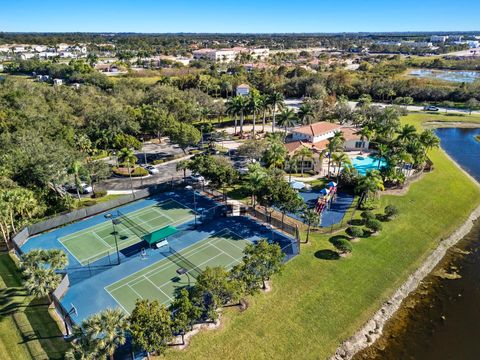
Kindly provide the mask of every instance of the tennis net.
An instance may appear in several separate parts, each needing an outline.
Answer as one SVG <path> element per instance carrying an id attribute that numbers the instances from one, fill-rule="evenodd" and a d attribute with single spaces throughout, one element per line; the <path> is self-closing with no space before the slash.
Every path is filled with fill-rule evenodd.
<path id="1" fill-rule="evenodd" d="M 125 214 L 118 210 L 117 211 L 120 220 L 123 225 L 129 229 L 136 235 L 141 238 L 150 233 L 151 232 L 147 230 L 134 221 L 129 217 Z"/>
<path id="2" fill-rule="evenodd" d="M 195 278 L 198 278 L 202 273 L 202 272 L 198 267 L 198 266 L 194 264 L 182 255 L 174 250 L 171 246 L 169 251 L 170 251 L 171 255 L 167 257 L 169 260 L 173 262 L 178 266 L 186 269 L 190 275 L 191 275 Z"/>

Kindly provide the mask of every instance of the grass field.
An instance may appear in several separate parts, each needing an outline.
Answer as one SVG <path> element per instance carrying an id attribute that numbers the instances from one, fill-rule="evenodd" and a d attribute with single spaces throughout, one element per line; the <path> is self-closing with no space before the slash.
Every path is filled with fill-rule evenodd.
<path id="1" fill-rule="evenodd" d="M 128 219 L 139 225 L 142 229 L 138 230 L 134 229 L 125 218 L 119 216 L 120 222 L 115 228 L 117 235 L 118 247 L 121 250 L 140 242 L 142 233 L 146 234 L 162 228 L 168 225 L 175 225 L 183 223 L 193 219 L 194 215 L 192 210 L 174 200 L 169 200 L 144 208 L 128 214 Z M 83 265 L 93 262 L 110 254 L 115 253 L 116 249 L 114 229 L 111 221 L 107 221 L 94 226 L 68 235 L 59 239 L 63 246 Z"/>
<path id="2" fill-rule="evenodd" d="M 220 330 L 204 331 L 192 338 L 189 348 L 185 351 L 170 350 L 167 359 L 190 359 L 194 358 L 225 359 L 324 359 L 330 357 L 340 343 L 355 332 L 407 278 L 410 273 L 416 269 L 442 238 L 447 236 L 463 223 L 470 213 L 480 202 L 480 191 L 441 150 L 433 150 L 430 155 L 435 165 L 435 170 L 413 184 L 405 196 L 385 196 L 381 198 L 381 208 L 388 204 L 396 204 L 400 210 L 400 218 L 385 224 L 381 235 L 364 239 L 354 245 L 352 256 L 338 260 L 328 260 L 323 257 L 324 251 L 333 249 L 326 235 L 314 234 L 312 244 L 302 247 L 302 253 L 286 265 L 282 274 L 273 278 L 273 291 L 250 298 L 249 310 L 241 313 L 234 309 L 225 310 Z M 402 122 L 421 126 L 422 121 L 479 121 L 478 117 L 457 117 L 423 114 L 415 114 L 402 118 Z"/>
<path id="3" fill-rule="evenodd" d="M 194 282 L 196 275 L 207 267 L 223 266 L 229 269 L 242 260 L 243 250 L 249 242 L 227 228 L 178 252 L 178 254 L 171 253 L 165 258 L 125 278 L 110 285 L 105 289 L 128 314 L 134 309 L 137 298 L 143 299 L 158 300 L 160 304 L 168 304 L 172 301 L 176 289 Z M 188 276 L 184 275 L 180 276 L 175 272 L 180 266 L 190 271 Z"/>
<path id="4" fill-rule="evenodd" d="M 0 360 L 25 360 L 34 359 L 38 360 L 55 359 L 63 359 L 63 354 L 67 348 L 67 344 L 63 340 L 62 335 L 56 323 L 50 315 L 46 300 L 35 300 L 24 291 L 21 281 L 21 275 L 9 255 L 0 253 Z"/>

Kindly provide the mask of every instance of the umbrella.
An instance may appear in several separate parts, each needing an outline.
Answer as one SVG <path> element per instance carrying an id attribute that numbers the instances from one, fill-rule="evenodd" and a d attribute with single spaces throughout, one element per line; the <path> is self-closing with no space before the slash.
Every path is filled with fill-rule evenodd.
<path id="1" fill-rule="evenodd" d="M 324 195 L 328 195 L 330 192 L 331 191 L 326 188 L 323 188 L 320 192 L 320 194 Z"/>
<path id="2" fill-rule="evenodd" d="M 338 184 L 332 181 L 328 183 L 327 186 L 330 187 L 336 187 L 337 185 Z"/>

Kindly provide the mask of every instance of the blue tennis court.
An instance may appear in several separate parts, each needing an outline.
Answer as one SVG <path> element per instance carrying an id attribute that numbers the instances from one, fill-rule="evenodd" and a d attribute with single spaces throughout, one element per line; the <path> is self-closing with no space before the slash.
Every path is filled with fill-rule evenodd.
<path id="1" fill-rule="evenodd" d="M 65 250 L 69 259 L 67 270 L 70 285 L 61 302 L 68 310 L 73 303 L 79 314 L 73 317 L 73 321 L 78 322 L 95 313 L 107 308 L 121 307 L 128 314 L 136 300 L 141 298 L 154 299 L 166 304 L 171 300 L 176 288 L 195 283 L 195 274 L 202 270 L 207 266 L 223 266 L 230 268 L 241 260 L 243 249 L 248 243 L 254 243 L 262 239 L 279 244 L 288 259 L 298 254 L 298 245 L 295 240 L 248 217 L 242 216 L 226 216 L 222 211 L 223 206 L 211 199 L 198 195 L 194 198 L 191 191 L 180 190 L 137 201 L 109 211 L 110 214 L 121 214 L 119 219 L 126 215 L 134 224 L 138 224 L 148 232 L 174 225 L 175 231 L 168 239 L 168 246 L 159 248 L 149 245 L 131 224 L 125 223 L 117 230 L 119 237 L 127 236 L 124 240 L 128 242 L 119 247 L 119 265 L 112 240 L 113 229 L 111 219 L 106 219 L 107 212 L 56 229 L 31 238 L 21 247 L 23 253 L 35 248 L 51 249 L 56 248 Z M 99 250 L 92 245 L 100 241 L 92 232 L 94 230 L 111 248 Z M 187 267 L 189 279 L 184 276 L 176 277 L 176 270 L 180 267 Z M 87 260 L 93 256 L 92 261 Z"/>

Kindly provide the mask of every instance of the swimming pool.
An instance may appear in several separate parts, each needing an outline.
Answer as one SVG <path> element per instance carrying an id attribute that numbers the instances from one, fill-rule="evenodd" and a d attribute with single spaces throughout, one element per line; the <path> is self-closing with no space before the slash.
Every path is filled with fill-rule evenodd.
<path id="1" fill-rule="evenodd" d="M 380 163 L 380 168 L 386 165 L 386 162 L 383 160 L 379 160 L 374 158 L 370 156 L 357 156 L 350 160 L 352 160 L 352 164 L 357 170 L 360 174 L 365 175 L 367 171 L 379 169 L 379 161 Z"/>

